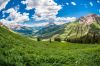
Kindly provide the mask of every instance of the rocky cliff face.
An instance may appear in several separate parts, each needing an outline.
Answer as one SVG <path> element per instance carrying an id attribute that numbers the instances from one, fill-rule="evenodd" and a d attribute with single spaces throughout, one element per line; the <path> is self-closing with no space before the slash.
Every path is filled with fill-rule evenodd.
<path id="1" fill-rule="evenodd" d="M 92 14 L 79 18 L 79 22 L 84 24 L 89 25 L 93 23 L 93 22 L 97 22 L 100 23 L 100 16 L 95 14 Z"/>

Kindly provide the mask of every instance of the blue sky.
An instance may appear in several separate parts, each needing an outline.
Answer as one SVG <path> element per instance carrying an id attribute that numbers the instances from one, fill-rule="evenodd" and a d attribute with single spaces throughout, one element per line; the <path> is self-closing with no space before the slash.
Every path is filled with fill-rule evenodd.
<path id="1" fill-rule="evenodd" d="M 7 4 L 5 8 L 1 10 L 0 11 L 1 17 L 0 15 L 1 20 L 3 18 L 5 18 L 9 16 L 9 13 L 4 13 L 5 15 L 5 17 L 3 17 L 3 11 L 7 10 L 11 8 L 17 8 L 15 7 L 19 6 L 18 12 L 21 12 L 21 14 L 25 12 L 28 13 L 29 13 L 29 17 L 31 18 L 34 13 L 34 11 L 35 9 L 26 10 L 25 7 L 26 9 L 26 5 L 21 3 L 21 1 L 25 1 L 23 0 L 10 0 Z"/>
<path id="2" fill-rule="evenodd" d="M 24 25 L 38 23 L 37 26 L 41 25 L 45 25 L 46 22 L 47 25 L 47 22 L 54 22 L 58 24 L 62 24 L 69 21 L 73 21 L 77 18 L 82 17 L 80 16 L 85 16 L 89 14 L 96 14 L 100 15 L 100 0 L 1 0 L 0 3 L 1 1 L 0 6 L 0 21 L 3 22 L 3 23 L 8 25 L 9 24 L 26 24 Z M 43 23 L 44 21 L 45 23 Z"/>
<path id="3" fill-rule="evenodd" d="M 63 6 L 61 10 L 59 12 L 57 16 L 64 17 L 62 16 L 67 17 L 68 17 L 71 16 L 69 17 L 74 16 L 80 18 L 78 17 L 83 16 L 89 14 L 100 14 L 99 10 L 100 8 L 100 3 L 99 2 L 100 0 L 55 0 L 55 2 L 59 3 L 57 4 L 62 4 Z M 76 4 L 74 7 L 71 3 L 71 2 L 75 2 Z M 69 3 L 69 5 L 65 4 L 68 3 Z M 91 3 L 91 4 L 90 5 L 90 3 Z M 93 5 L 92 6 L 92 4 L 93 4 Z"/>

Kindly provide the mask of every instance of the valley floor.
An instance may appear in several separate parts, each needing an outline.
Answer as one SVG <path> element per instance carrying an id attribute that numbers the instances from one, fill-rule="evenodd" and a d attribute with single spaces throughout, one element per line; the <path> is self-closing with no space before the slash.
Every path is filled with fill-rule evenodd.
<path id="1" fill-rule="evenodd" d="M 92 45 L 94 44 L 77 44 L 65 42 L 62 43 L 58 42 L 51 42 L 53 43 L 46 42 L 42 42 L 30 41 L 32 42 L 21 44 L 7 44 L 3 45 L 0 43 L 1 47 L 0 45 L 0 66 L 100 66 L 100 45 L 96 44 Z"/>

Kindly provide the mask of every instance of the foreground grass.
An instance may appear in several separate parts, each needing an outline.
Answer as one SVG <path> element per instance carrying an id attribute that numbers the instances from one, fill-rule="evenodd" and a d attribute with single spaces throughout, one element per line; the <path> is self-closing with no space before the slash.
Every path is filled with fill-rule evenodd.
<path id="1" fill-rule="evenodd" d="M 30 39 L 13 33 L 8 30 L 3 29 L 5 28 L 0 28 L 0 66 L 100 66 L 100 45 L 96 44 L 81 44 L 67 43 L 51 42 L 53 43 L 45 42 L 38 42 L 31 40 Z"/>
<path id="2" fill-rule="evenodd" d="M 0 48 L 0 65 L 5 66 L 99 66 L 100 62 L 100 46 L 98 45 L 96 45 L 82 44 L 83 45 L 79 44 L 64 43 L 52 42 L 53 43 L 45 42 L 32 42 L 28 44 L 15 44 L 9 45 L 6 47 Z"/>

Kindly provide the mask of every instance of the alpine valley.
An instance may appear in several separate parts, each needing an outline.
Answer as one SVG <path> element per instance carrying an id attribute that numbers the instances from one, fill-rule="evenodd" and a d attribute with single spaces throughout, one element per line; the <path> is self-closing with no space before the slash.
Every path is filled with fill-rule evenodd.
<path id="1" fill-rule="evenodd" d="M 45 27 L 41 27 L 41 30 L 40 30 L 37 28 L 34 29 L 29 27 L 22 27 L 18 28 L 18 27 L 13 29 L 14 31 L 5 26 L 1 23 L 0 24 L 0 66 L 99 66 L 100 64 L 100 47 L 99 43 L 100 31 L 100 17 L 97 15 L 93 14 L 85 17 L 81 17 L 81 18 L 74 22 L 67 23 L 63 25 L 58 25 L 60 26 L 53 24 L 48 25 Z M 55 36 L 57 39 L 58 37 L 62 40 L 67 41 L 65 42 L 49 41 L 40 41 L 38 38 L 38 41 L 34 41 L 32 37 L 28 37 L 29 35 L 33 36 L 36 35 L 36 36 L 41 38 L 44 39 L 48 38 L 49 39 L 53 38 Z M 28 36 L 23 36 L 23 34 L 26 35 Z M 70 43 L 73 42 L 75 43 Z M 68 41 L 70 42 L 67 42 Z"/>
<path id="2" fill-rule="evenodd" d="M 53 38 L 53 39 L 57 37 L 61 38 L 61 40 L 70 42 L 85 43 L 93 43 L 97 42 L 95 43 L 100 43 L 100 16 L 95 14 L 88 14 L 90 15 L 80 17 L 80 18 L 73 22 L 69 22 L 62 25 L 57 25 L 53 23 L 49 23 L 48 25 L 40 27 L 35 27 L 35 28 L 23 26 L 18 26 L 18 25 L 13 28 L 10 28 L 15 31 L 31 37 L 38 37 L 42 39 L 46 39 Z"/>
<path id="3" fill-rule="evenodd" d="M 0 0 L 0 66 L 100 66 L 100 0 Z"/>

